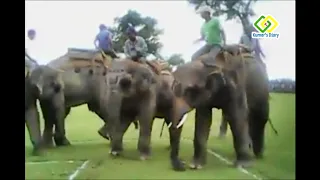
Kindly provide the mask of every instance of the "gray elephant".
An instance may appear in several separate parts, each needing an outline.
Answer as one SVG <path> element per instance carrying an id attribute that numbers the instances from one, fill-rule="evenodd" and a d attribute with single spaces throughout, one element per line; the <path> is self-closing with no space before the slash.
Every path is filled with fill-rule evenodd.
<path id="1" fill-rule="evenodd" d="M 206 162 L 207 141 L 212 120 L 212 108 L 222 109 L 225 117 L 231 128 L 236 156 L 235 166 L 247 166 L 251 159 L 249 153 L 249 142 L 251 137 L 252 141 L 253 151 L 256 157 L 262 157 L 264 146 L 264 131 L 265 125 L 269 117 L 269 104 L 268 77 L 264 65 L 254 59 L 250 52 L 244 47 L 236 45 L 231 45 L 225 47 L 215 58 L 205 55 L 192 62 L 187 63 L 178 67 L 174 73 L 176 82 L 174 89 L 176 96 L 181 97 L 192 107 L 196 109 L 195 122 L 194 152 L 193 161 L 191 168 L 197 169 L 202 167 Z M 178 121 L 172 123 L 175 128 L 182 128 L 176 124 L 182 123 Z"/>
<path id="2" fill-rule="evenodd" d="M 36 67 L 30 77 L 30 81 L 33 86 L 36 87 L 39 94 L 39 98 L 41 107 L 45 121 L 43 136 L 43 145 L 48 146 L 53 146 L 52 136 L 53 137 L 57 146 L 69 145 L 70 143 L 66 137 L 65 132 L 65 117 L 69 114 L 71 107 L 75 107 L 84 104 L 88 104 L 89 110 L 95 112 L 99 117 L 105 121 L 107 115 L 103 108 L 99 107 L 105 107 L 107 98 L 106 93 L 107 90 L 106 85 L 107 62 L 100 54 L 96 55 L 95 52 L 87 51 L 79 51 L 82 53 L 81 57 L 86 55 L 92 57 L 92 59 L 88 57 L 86 58 L 77 58 L 71 57 L 69 53 L 50 62 L 46 65 Z M 53 136 L 53 128 L 55 125 L 55 133 Z"/>
<path id="3" fill-rule="evenodd" d="M 128 60 L 118 62 L 114 62 L 110 67 L 111 70 L 115 72 L 123 72 L 112 76 L 117 80 L 110 80 L 115 88 L 114 93 L 111 97 L 109 103 L 112 103 L 106 107 L 109 109 L 109 124 L 113 130 L 111 134 L 111 155 L 119 155 L 123 149 L 122 144 L 123 136 L 129 125 L 136 119 L 139 121 L 140 129 L 138 144 L 138 149 L 140 153 L 140 159 L 144 160 L 148 158 L 151 152 L 150 143 L 152 127 L 154 118 L 164 118 L 168 126 L 174 119 L 179 119 L 191 108 L 183 106 L 187 104 L 182 104 L 180 100 L 175 97 L 172 90 L 172 85 L 174 81 L 172 74 L 168 71 L 164 71 L 155 63 L 147 62 L 148 65 L 135 62 Z M 176 137 L 176 135 L 180 135 L 175 128 L 169 128 L 170 142 L 172 151 L 170 156 L 172 164 L 178 169 L 184 166 L 175 163 L 182 163 L 178 158 L 178 145 L 174 140 L 180 139 L 180 137 Z M 112 78 L 111 72 L 108 77 Z M 112 85 L 107 86 L 112 88 Z"/>
<path id="4" fill-rule="evenodd" d="M 34 68 L 35 68 L 39 65 L 35 62 L 27 58 L 25 60 L 25 122 L 28 129 L 29 134 L 31 142 L 33 146 L 33 150 L 32 154 L 37 155 L 39 154 L 41 147 L 41 134 L 40 129 L 39 114 L 37 109 L 36 100 L 37 102 L 38 92 L 34 90 L 36 89 L 31 85 L 30 80 L 30 75 Z"/>

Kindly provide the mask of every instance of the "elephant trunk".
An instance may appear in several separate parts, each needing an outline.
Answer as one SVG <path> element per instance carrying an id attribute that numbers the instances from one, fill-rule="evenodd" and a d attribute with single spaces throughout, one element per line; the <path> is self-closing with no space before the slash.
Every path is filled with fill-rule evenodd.
<path id="1" fill-rule="evenodd" d="M 130 75 L 125 75 L 119 82 L 119 84 L 121 91 L 125 91 L 124 92 L 128 91 L 131 87 L 132 83 L 132 79 Z"/>

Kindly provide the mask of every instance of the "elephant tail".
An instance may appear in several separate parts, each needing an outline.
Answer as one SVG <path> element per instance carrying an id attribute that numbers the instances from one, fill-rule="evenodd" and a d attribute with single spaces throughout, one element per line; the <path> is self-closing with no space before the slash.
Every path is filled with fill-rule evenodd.
<path id="1" fill-rule="evenodd" d="M 161 129 L 160 135 L 160 139 L 162 136 L 165 123 L 166 123 L 164 119 Z"/>
<path id="2" fill-rule="evenodd" d="M 270 118 L 268 118 L 268 121 L 272 129 L 277 136 L 278 134 L 278 132 L 274 126 Z"/>

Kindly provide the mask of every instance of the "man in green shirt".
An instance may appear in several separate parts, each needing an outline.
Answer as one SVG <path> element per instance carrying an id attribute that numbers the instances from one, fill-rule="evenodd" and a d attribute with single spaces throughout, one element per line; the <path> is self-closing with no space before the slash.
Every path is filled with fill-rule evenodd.
<path id="1" fill-rule="evenodd" d="M 201 38 L 195 41 L 195 43 L 204 40 L 206 41 L 206 44 L 193 54 L 192 59 L 192 61 L 195 60 L 202 55 L 209 53 L 211 57 L 215 57 L 220 51 L 223 44 L 224 46 L 226 42 L 226 39 L 224 31 L 218 18 L 216 17 L 211 16 L 211 8 L 208 6 L 202 6 L 201 8 L 200 6 L 196 13 L 201 15 L 201 16 L 205 21 L 201 28 Z"/>

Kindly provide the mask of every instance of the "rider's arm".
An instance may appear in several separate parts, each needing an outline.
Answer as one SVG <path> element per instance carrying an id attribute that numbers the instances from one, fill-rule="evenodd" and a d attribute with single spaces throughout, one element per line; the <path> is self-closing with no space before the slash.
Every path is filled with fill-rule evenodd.
<path id="1" fill-rule="evenodd" d="M 146 41 L 141 37 L 138 38 L 139 42 L 137 43 L 138 45 L 136 48 L 137 51 L 139 51 L 144 54 L 147 53 L 148 49 Z"/>
<path id="2" fill-rule="evenodd" d="M 97 35 L 94 40 L 93 42 L 96 49 L 97 47 L 98 49 L 98 43 L 97 45 L 98 39 L 98 35 Z"/>

